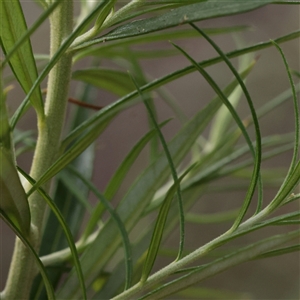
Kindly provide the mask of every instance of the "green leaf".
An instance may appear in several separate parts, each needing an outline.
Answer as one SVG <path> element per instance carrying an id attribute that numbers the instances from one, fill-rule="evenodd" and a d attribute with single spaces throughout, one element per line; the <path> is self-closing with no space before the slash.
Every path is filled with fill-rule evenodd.
<path id="1" fill-rule="evenodd" d="M 242 124 L 237 123 L 241 130 L 248 144 L 254 159 L 254 164 L 253 173 L 247 193 L 243 204 L 241 208 L 240 213 L 234 223 L 231 230 L 235 230 L 240 224 L 248 209 L 256 187 L 258 181 L 258 200 L 256 214 L 260 211 L 262 207 L 263 193 L 262 183 L 260 173 L 261 155 L 262 157 L 261 148 L 261 137 L 260 128 L 259 124 L 258 119 L 254 105 L 250 95 L 242 79 L 228 58 L 218 46 L 204 32 L 193 24 L 190 25 L 197 30 L 211 45 L 223 59 L 226 64 L 234 75 L 238 81 L 241 88 L 246 98 L 251 114 L 254 125 L 256 137 L 256 143 L 255 152 L 249 138 L 247 138 L 246 132 L 243 132 Z M 239 120 L 235 118 L 233 113 L 234 120 Z M 230 109 L 228 110 L 232 113 Z"/>
<path id="2" fill-rule="evenodd" d="M 120 203 L 117 210 L 128 230 L 134 226 L 139 218 L 141 213 L 147 206 L 151 200 L 156 190 L 162 185 L 169 175 L 169 167 L 164 153 L 162 153 L 137 179 Z M 94 242 L 83 254 L 82 259 L 82 265 L 85 278 L 90 283 L 99 271 L 119 246 L 120 238 L 113 222 L 109 221 L 104 226 Z M 204 130 L 222 103 L 218 99 L 213 99 L 208 105 L 186 124 L 173 140 L 169 143 L 169 147 L 173 160 L 176 164 L 180 162 L 190 150 L 191 146 L 200 133 Z M 72 271 L 59 293 L 59 297 L 64 298 L 72 298 L 77 291 L 74 274 Z"/>
<path id="3" fill-rule="evenodd" d="M 80 70 L 73 72 L 72 77 L 73 79 L 82 81 L 90 84 L 113 93 L 119 96 L 123 96 L 133 91 L 134 90 L 134 86 L 131 81 L 127 73 L 120 71 L 110 69 L 99 68 L 95 69 L 88 69 Z"/>
<path id="4" fill-rule="evenodd" d="M 268 0 L 257 1 L 247 0 L 240 0 L 222 1 L 211 0 L 203 2 L 189 5 L 178 8 L 172 10 L 157 17 L 134 21 L 128 24 L 122 25 L 113 30 L 100 39 L 107 41 L 142 35 L 184 24 L 190 22 L 194 22 L 207 19 L 225 16 L 244 12 L 258 8 L 274 1 Z M 87 42 L 80 45 L 77 48 L 87 47 L 91 44 Z M 95 41 L 91 42 L 95 44 Z"/>
<path id="5" fill-rule="evenodd" d="M 29 38 L 41 25 L 49 16 L 54 10 L 58 5 L 60 2 L 59 0 L 55 2 L 45 10 L 42 14 L 27 31 L 23 33 L 22 37 L 14 44 L 13 48 L 9 50 L 9 53 L 7 53 L 4 60 L 1 65 L 2 68 L 11 57 L 25 42 L 29 40 Z M 41 59 L 38 56 L 34 55 L 34 59 Z M 44 56 L 43 54 L 42 59 L 45 59 L 45 54 Z M 46 57 L 49 59 L 49 56 Z"/>
<path id="6" fill-rule="evenodd" d="M 46 77 L 50 71 L 61 57 L 61 56 L 65 54 L 71 44 L 82 31 L 93 19 L 99 12 L 103 7 L 108 0 L 99 3 L 90 13 L 75 29 L 64 41 L 60 47 L 43 70 L 39 75 L 37 79 L 35 80 L 33 85 L 28 92 L 25 98 L 21 104 L 15 112 L 11 119 L 11 126 L 13 129 L 20 118 L 23 114 L 31 97 L 36 91 L 37 88 L 40 84 Z M 5 0 L 0 0 L 3 1 Z M 4 2 L 7 3 L 9 2 Z"/>
<path id="7" fill-rule="evenodd" d="M 101 122 L 110 117 L 119 111 L 123 109 L 133 102 L 132 99 L 136 98 L 139 92 L 135 91 L 120 99 L 112 104 L 107 106 L 101 110 L 92 117 L 84 122 L 70 133 L 63 141 L 63 145 L 66 146 L 70 144 L 73 140 L 81 134 L 89 127 Z M 157 79 L 141 87 L 140 88 L 142 92 L 148 92 L 188 74 L 197 70 L 193 64 L 189 66 Z M 264 49 L 273 45 L 271 41 L 262 42 L 252 46 L 226 53 L 226 56 L 229 58 L 237 57 L 241 55 L 260 50 Z M 274 40 L 278 43 L 282 43 L 298 38 L 300 35 L 300 30 L 294 32 L 281 37 Z M 218 56 L 201 62 L 198 65 L 204 68 L 215 64 L 223 61 L 222 57 Z M 17 116 L 10 122 L 15 124 Z"/>
<path id="8" fill-rule="evenodd" d="M 1 6 L 0 12 L 1 26 L 1 31 L 0 35 L 1 45 L 5 53 L 9 53 L 23 36 L 27 30 L 27 26 L 19 0 L 13 1 L 9 1 L 1 0 L 0 4 Z M 37 71 L 30 41 L 29 39 L 23 43 L 9 60 L 11 68 L 20 84 L 26 94 L 29 92 L 37 78 Z M 30 101 L 40 117 L 43 117 L 44 113 L 43 102 L 42 95 L 40 89 L 36 89 L 32 95 Z"/>
<path id="9" fill-rule="evenodd" d="M 84 135 L 75 143 L 51 165 L 49 169 L 45 171 L 45 172 L 34 185 L 27 194 L 28 196 L 32 194 L 36 189 L 49 180 L 59 172 L 62 170 L 71 162 L 77 157 L 90 145 L 91 145 L 100 134 L 106 128 L 110 121 L 111 120 L 107 120 L 107 121 L 103 123 L 99 126 L 95 126 L 89 129 L 89 131 Z"/>
<path id="10" fill-rule="evenodd" d="M 245 127 L 243 123 L 232 105 L 224 94 L 215 82 L 205 70 L 199 65 L 182 49 L 175 45 L 174 46 L 186 56 L 188 60 L 190 60 L 201 74 L 207 81 L 227 107 L 242 133 L 250 149 L 255 161 L 254 166 L 253 173 L 246 196 L 242 207 L 239 215 L 232 226 L 231 230 L 234 230 L 238 227 L 247 211 L 253 196 L 255 190 L 256 184 L 259 178 L 260 165 L 261 161 L 261 140 L 259 127 L 255 111 L 253 107 L 252 101 L 247 92 L 245 88 L 242 80 L 236 70 L 233 68 L 228 59 L 221 51 L 218 51 L 233 72 L 235 76 L 241 87 L 247 96 L 248 103 L 251 109 L 252 114 L 256 124 L 256 153 L 254 150 L 252 143 Z"/>
<path id="11" fill-rule="evenodd" d="M 131 255 L 131 247 L 129 238 L 125 227 L 119 215 L 112 206 L 110 202 L 104 197 L 92 183 L 92 182 L 83 177 L 75 168 L 69 167 L 69 171 L 70 169 L 83 183 L 89 187 L 89 188 L 96 196 L 102 203 L 110 214 L 113 220 L 116 224 L 121 234 L 125 253 L 126 271 L 125 290 L 129 288 L 131 284 L 132 278 L 132 274 L 133 270 Z"/>
<path id="12" fill-rule="evenodd" d="M 130 169 L 140 153 L 155 134 L 157 130 L 153 129 L 144 136 L 132 149 L 125 158 L 107 185 L 104 193 L 104 197 L 109 200 L 111 200 L 118 190 Z M 104 210 L 104 207 L 101 202 L 94 208 L 91 218 L 90 218 L 83 234 L 83 238 L 87 238 L 91 234 L 100 218 Z M 162 127 L 167 124 L 171 120 L 167 120 L 163 122 L 158 126 Z"/>
<path id="13" fill-rule="evenodd" d="M 85 207 L 77 199 L 61 179 L 63 176 L 58 176 L 56 183 L 56 187 L 53 193 L 53 200 L 63 215 L 74 237 L 79 236 L 83 219 L 86 213 Z M 68 244 L 64 236 L 63 230 L 57 218 L 52 211 L 45 222 L 47 224 L 43 232 L 43 237 L 39 255 L 44 255 L 64 249 L 68 248 Z M 84 152 L 71 163 L 85 178 L 91 179 L 93 173 L 95 153 L 95 143 L 92 143 Z M 74 128 L 84 120 L 85 120 L 90 116 L 91 112 L 86 109 L 82 109 L 77 105 L 73 110 L 73 114 L 70 115 L 70 128 Z M 49 266 L 47 270 L 54 288 L 58 287 L 61 277 L 65 273 L 66 263 L 55 268 L 53 266 Z M 32 286 L 31 299 L 42 300 L 46 297 L 45 291 L 42 288 L 42 282 L 41 278 L 37 278 Z M 83 90 L 75 96 L 80 99 L 83 99 L 88 102 L 94 101 L 90 86 L 84 86 Z M 83 198 L 88 199 L 89 189 L 77 178 L 72 177 L 73 185 L 80 189 Z"/>
<path id="14" fill-rule="evenodd" d="M 106 38 L 98 38 L 94 40 L 89 42 L 91 46 L 99 43 L 99 47 L 90 47 L 77 50 L 74 59 L 75 62 L 85 57 L 90 56 L 105 57 L 109 57 L 112 51 L 112 55 L 114 55 L 114 50 L 119 49 L 120 52 L 123 47 L 132 46 L 138 44 L 147 44 L 150 42 L 154 42 L 178 39 L 183 39 L 196 37 L 197 33 L 193 30 L 187 29 L 184 30 L 178 30 L 170 32 L 164 32 L 154 33 L 144 36 L 140 36 L 129 38 L 117 40 L 109 43 L 104 43 Z M 247 29 L 247 26 L 237 26 L 233 27 L 211 28 L 205 28 L 204 30 L 206 33 L 211 35 L 216 34 L 224 34 Z"/>
<path id="15" fill-rule="evenodd" d="M 230 220 L 234 220 L 237 217 L 239 210 L 234 209 L 236 210 L 232 210 L 224 212 L 209 214 L 203 214 L 187 213 L 186 216 L 186 221 L 189 222 L 199 224 L 212 224 L 230 221 Z"/>
<path id="16" fill-rule="evenodd" d="M 185 299 L 190 299 L 188 298 L 197 299 L 211 299 L 226 300 L 231 299 L 231 300 L 235 299 L 236 300 L 251 299 L 251 296 L 247 297 L 247 293 L 239 293 L 234 291 L 218 289 L 205 288 L 201 287 L 190 287 L 177 293 L 177 295 L 182 297 Z"/>
<path id="17" fill-rule="evenodd" d="M 60 224 L 64 231 L 69 245 L 76 270 L 80 285 L 82 292 L 83 299 L 87 300 L 86 294 L 86 290 L 83 276 L 80 263 L 79 258 L 72 234 L 68 226 L 65 221 L 63 216 L 60 211 L 52 200 L 49 196 L 43 189 L 39 188 L 38 187 L 38 191 L 47 203 L 53 212 L 56 216 Z M 31 185 L 35 185 L 35 180 L 31 178 L 28 174 L 21 169 L 19 167 L 19 170 L 21 173 Z"/>
<path id="18" fill-rule="evenodd" d="M 5 100 L 6 96 L 2 88 L 2 78 L 1 76 L 0 78 L 0 147 L 2 147 L 10 151 L 12 147 L 11 140 L 11 129 L 9 125 L 9 119 Z M 3 74 L 0 70 L 0 76 Z"/>
<path id="19" fill-rule="evenodd" d="M 7 150 L 1 147 L 0 148 L 0 187 L 1 195 L 0 208 L 5 214 L 14 224 L 19 230 L 25 236 L 29 235 L 31 218 L 27 197 L 21 182 L 15 165 L 13 162 L 11 153 Z"/>
<path id="20" fill-rule="evenodd" d="M 225 256 L 210 263 L 195 269 L 187 274 L 163 285 L 144 296 L 138 299 L 164 299 L 168 296 L 180 291 L 207 278 L 215 275 L 229 268 L 250 260 L 271 249 L 293 240 L 299 237 L 299 230 L 295 230 L 285 234 L 278 235 L 272 236 L 250 245 L 239 249 L 230 254 Z"/>
<path id="21" fill-rule="evenodd" d="M 126 176 L 126 175 L 139 154 L 152 137 L 156 134 L 156 130 L 154 129 L 153 129 L 146 134 L 132 149 L 128 154 L 111 179 L 108 184 L 105 190 L 104 194 L 106 198 L 111 199 L 115 194 L 118 188 L 121 184 Z M 171 119 L 169 119 L 158 125 L 161 127 L 166 126 L 164 125 L 168 124 Z"/>
<path id="22" fill-rule="evenodd" d="M 158 216 L 156 220 L 154 231 L 152 237 L 148 250 L 147 256 L 144 265 L 140 281 L 142 284 L 146 281 L 152 269 L 158 253 L 159 248 L 162 238 L 164 232 L 164 228 L 166 223 L 169 210 L 175 193 L 180 187 L 180 183 L 185 176 L 190 172 L 194 165 L 192 165 L 178 178 L 170 188 L 167 193 L 160 210 Z"/>
<path id="23" fill-rule="evenodd" d="M 278 256 L 294 252 L 299 252 L 300 250 L 300 244 L 295 244 L 297 245 L 294 245 L 278 249 L 263 253 L 254 259 L 264 259 L 270 257 Z"/>
<path id="24" fill-rule="evenodd" d="M 50 282 L 46 271 L 45 268 L 38 255 L 35 251 L 26 237 L 14 222 L 12 222 L 9 216 L 7 216 L 0 208 L 0 213 L 1 217 L 20 239 L 28 248 L 33 255 L 43 278 L 44 283 L 47 291 L 47 295 L 49 300 L 56 300 L 53 288 Z"/>
<path id="25" fill-rule="evenodd" d="M 169 164 L 174 183 L 177 187 L 177 195 L 179 208 L 180 222 L 180 237 L 178 257 L 177 259 L 180 259 L 182 255 L 184 246 L 185 226 L 184 217 L 184 213 L 180 186 L 180 182 L 178 178 L 176 168 L 164 137 L 157 123 L 156 119 L 156 115 L 151 106 L 152 102 L 151 99 L 147 99 L 138 87 L 137 83 L 133 77 L 131 77 L 147 109 L 149 116 L 149 118 L 152 122 L 157 132 L 164 151 Z M 146 276 L 144 279 L 146 280 Z"/>
<path id="26" fill-rule="evenodd" d="M 293 81 L 289 66 L 284 54 L 282 50 L 279 45 L 275 42 L 273 42 L 273 43 L 280 54 L 284 63 L 291 87 L 293 95 L 294 112 L 295 124 L 295 133 L 294 148 L 292 160 L 287 174 L 285 179 L 278 192 L 275 198 L 277 198 L 276 201 L 274 200 L 272 204 L 272 208 L 275 208 L 275 205 L 280 203 L 280 199 L 284 200 L 283 198 L 279 196 L 281 194 L 282 190 L 286 190 L 286 185 L 289 186 L 289 180 L 294 181 L 294 180 L 295 179 L 290 177 L 294 177 L 293 173 L 297 168 L 297 162 L 299 166 L 299 162 L 300 164 L 299 157 L 299 153 L 300 131 L 300 125 L 299 106 L 296 91 L 295 85 Z M 300 175 L 300 171 L 296 172 L 296 176 Z"/>

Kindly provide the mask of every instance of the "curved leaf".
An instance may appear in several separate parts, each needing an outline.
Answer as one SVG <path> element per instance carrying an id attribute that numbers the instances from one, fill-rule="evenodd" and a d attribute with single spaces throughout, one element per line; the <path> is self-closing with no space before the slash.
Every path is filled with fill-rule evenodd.
<path id="1" fill-rule="evenodd" d="M 36 261 L 39 269 L 43 278 L 44 283 L 47 291 L 47 293 L 49 300 L 56 300 L 53 288 L 50 282 L 46 271 L 45 268 L 38 255 L 27 239 L 20 230 L 16 224 L 12 222 L 8 216 L 0 209 L 0 213 L 1 217 L 20 239 L 28 248 L 31 252 L 35 258 Z"/>
<path id="2" fill-rule="evenodd" d="M 127 174 L 132 165 L 140 153 L 155 134 L 157 130 L 153 129 L 146 134 L 132 149 L 125 158 L 109 182 L 104 192 L 104 197 L 111 200 L 119 188 Z M 87 225 L 83 234 L 83 238 L 87 238 L 91 234 L 104 210 L 104 207 L 101 202 L 93 209 L 93 213 L 89 220 Z M 171 120 L 167 120 L 162 123 L 158 125 L 162 127 Z"/>
<path id="3" fill-rule="evenodd" d="M 158 251 L 162 238 L 164 232 L 164 228 L 166 223 L 169 210 L 175 193 L 180 187 L 180 183 L 182 180 L 190 171 L 195 165 L 192 165 L 178 178 L 170 188 L 167 193 L 160 210 L 158 216 L 156 220 L 155 226 L 152 237 L 151 242 L 149 247 L 142 274 L 140 281 L 142 283 L 146 281 L 153 267 Z"/>
<path id="4" fill-rule="evenodd" d="M 118 206 L 117 211 L 126 225 L 127 230 L 132 228 L 136 223 L 141 213 L 148 205 L 157 189 L 161 186 L 168 177 L 170 173 L 168 163 L 164 153 L 162 153 L 137 179 Z M 92 245 L 83 253 L 82 260 L 82 265 L 85 278 L 90 283 L 99 271 L 118 247 L 121 241 L 114 224 L 111 219 L 104 226 Z M 175 164 L 177 164 L 183 159 L 190 149 L 196 138 L 206 127 L 220 106 L 222 102 L 217 98 L 212 101 L 191 120 L 187 123 L 177 135 L 169 144 L 169 148 Z M 77 291 L 74 274 L 72 271 L 59 292 L 59 297 L 64 298 L 72 298 Z"/>
<path id="5" fill-rule="evenodd" d="M 137 97 L 138 93 L 136 90 L 120 99 L 112 104 L 107 106 L 97 113 L 92 117 L 84 122 L 70 133 L 63 141 L 63 145 L 66 146 L 70 144 L 73 140 L 81 134 L 89 127 L 94 125 L 98 122 L 102 121 L 110 117 L 122 108 L 129 105 L 128 103 L 133 99 Z M 192 72 L 196 71 L 194 64 L 157 79 L 156 79 L 140 88 L 142 92 L 146 92 L 151 91 L 163 85 L 175 80 Z M 237 57 L 242 55 L 248 53 L 264 49 L 273 45 L 271 41 L 263 42 L 238 50 L 232 51 L 225 54 L 229 58 Z M 274 40 L 278 43 L 282 43 L 298 38 L 300 35 L 300 30 L 296 31 L 278 38 Z M 204 68 L 215 64 L 223 61 L 222 57 L 218 56 L 201 62 L 198 65 Z M 11 122 L 14 124 L 17 117 Z"/>
<path id="6" fill-rule="evenodd" d="M 131 247 L 129 238 L 125 227 L 119 215 L 112 206 L 110 202 L 104 197 L 92 183 L 92 182 L 83 177 L 75 168 L 70 167 L 69 170 L 71 170 L 85 185 L 89 187 L 89 188 L 102 203 L 108 211 L 115 222 L 119 230 L 122 237 L 125 253 L 126 276 L 125 286 L 125 290 L 129 288 L 132 280 L 132 275 L 133 269 L 131 255 Z"/>
<path id="7" fill-rule="evenodd" d="M 121 49 L 125 46 L 131 46 L 137 44 L 143 44 L 151 42 L 164 41 L 168 40 L 192 38 L 197 36 L 197 34 L 194 30 L 186 29 L 184 30 L 178 30 L 170 32 L 160 32 L 151 34 L 144 36 L 139 36 L 126 39 L 122 39 L 114 41 L 115 42 L 105 43 L 101 41 L 98 42 L 98 39 L 94 40 L 92 45 L 99 43 L 101 44 L 97 47 L 90 47 L 82 49 L 77 51 L 74 57 L 74 61 L 77 61 L 85 57 L 90 56 L 96 56 L 105 57 L 110 56 L 111 51 L 117 51 L 114 49 Z M 244 30 L 248 27 L 244 26 L 236 26 L 234 27 L 210 28 L 205 28 L 204 30 L 206 33 L 211 35 L 216 34 L 223 34 L 238 31 Z"/>
<path id="8" fill-rule="evenodd" d="M 78 254 L 72 235 L 72 234 L 68 226 L 65 221 L 63 216 L 60 211 L 52 200 L 44 190 L 38 187 L 38 191 L 47 203 L 53 212 L 56 216 L 65 233 L 68 242 L 72 255 L 80 284 L 81 289 L 82 291 L 83 299 L 87 300 L 86 294 L 86 290 L 85 285 Z M 20 173 L 26 178 L 31 185 L 35 184 L 35 180 L 31 178 L 28 174 L 21 169 L 19 168 Z"/>
<path id="9" fill-rule="evenodd" d="M 113 30 L 101 38 L 79 45 L 76 49 L 87 47 L 95 43 L 142 35 L 161 30 L 192 22 L 235 14 L 245 12 L 254 9 L 276 1 L 268 0 L 257 1 L 247 0 L 236 0 L 226 1 L 210 0 L 204 2 L 188 5 L 174 9 L 166 13 L 156 17 L 134 21 L 128 24 L 122 25 Z"/>

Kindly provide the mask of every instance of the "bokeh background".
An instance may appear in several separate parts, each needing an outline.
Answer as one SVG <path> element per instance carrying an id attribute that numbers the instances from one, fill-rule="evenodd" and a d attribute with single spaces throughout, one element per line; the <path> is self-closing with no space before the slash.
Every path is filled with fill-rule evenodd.
<path id="1" fill-rule="evenodd" d="M 244 293 L 244 299 L 291 299 L 295 300 L 300 298 L 300 258 L 298 252 L 284 256 L 249 262 L 236 267 L 203 282 L 199 287 L 216 288 Z M 138 104 L 120 114 L 105 131 L 97 141 L 97 155 L 94 174 L 94 182 L 102 191 L 122 160 L 131 148 L 148 130 L 147 114 L 143 105 Z M 239 38 L 245 46 L 259 42 L 269 40 L 299 29 L 300 21 L 299 7 L 295 5 L 269 5 L 257 10 L 239 15 L 200 22 L 201 28 L 241 25 L 248 25 L 250 29 L 238 34 Z M 277 51 L 269 48 L 258 53 L 260 59 L 246 82 L 255 105 L 259 107 L 289 87 L 289 83 L 285 72 L 283 63 Z M 187 116 L 191 116 L 211 99 L 215 94 L 198 73 L 193 73 L 166 86 Z M 292 102 L 290 101 L 261 120 L 262 135 L 291 132 L 294 127 Z M 208 194 L 201 198 L 194 208 L 194 212 L 203 213 L 216 212 L 226 208 L 235 207 L 243 200 L 244 191 L 240 191 L 223 194 Z M 160 59 L 144 60 L 140 62 L 150 78 L 156 78 L 188 65 L 187 59 L 179 55 Z M 187 225 L 187 249 L 194 249 L 225 231 L 231 225 L 226 223 L 218 226 L 206 225 Z M 1 220 L 0 231 L 1 271 L 0 278 L 1 290 L 4 286 L 14 244 L 14 236 Z M 183 47 L 197 62 L 217 55 L 209 44 L 201 38 L 174 41 Z M 49 41 L 48 42 L 49 30 L 47 22 L 32 37 L 33 50 L 37 53 L 48 53 Z M 300 64 L 299 53 L 299 39 L 281 45 L 292 68 L 299 71 Z M 128 185 L 147 164 L 148 150 L 145 150 L 139 158 L 121 188 L 119 195 L 123 195 Z M 232 77 L 224 64 L 218 64 L 207 69 L 213 77 L 223 88 Z M 32 1 L 21 1 L 29 27 L 41 12 L 40 8 Z M 214 36 L 214 41 L 226 52 L 236 48 L 234 35 L 227 34 L 222 36 Z M 25 96 L 16 82 L 14 90 L 10 94 L 7 101 L 11 114 Z M 273 168 L 282 167 L 286 168 L 291 159 L 290 152 L 275 159 L 264 162 L 264 166 Z M 160 121 L 175 115 L 159 97 L 155 98 Z M 21 129 L 35 129 L 35 117 L 33 111 L 29 111 L 18 124 Z M 242 244 L 257 240 L 273 231 L 277 234 L 281 229 L 276 228 L 261 232 L 239 239 L 238 243 Z M 98 90 L 95 100 L 96 105 L 105 105 L 117 99 L 112 95 Z M 170 139 L 180 127 L 180 121 L 174 120 L 164 128 L 165 139 Z M 25 170 L 29 171 L 32 153 L 20 156 L 18 162 Z M 167 41 L 153 44 L 147 46 L 158 49 L 171 47 Z M 246 116 L 249 112 L 246 104 L 243 100 L 238 109 L 242 116 Z M 276 189 L 267 189 L 264 196 L 267 202 L 276 193 Z M 167 242 L 168 247 L 177 245 L 177 231 Z M 70 96 L 76 97 L 77 82 L 72 82 Z M 88 61 L 75 65 L 75 69 L 85 67 Z M 161 258 L 157 266 L 166 264 Z M 216 295 L 212 299 L 219 299 Z"/>

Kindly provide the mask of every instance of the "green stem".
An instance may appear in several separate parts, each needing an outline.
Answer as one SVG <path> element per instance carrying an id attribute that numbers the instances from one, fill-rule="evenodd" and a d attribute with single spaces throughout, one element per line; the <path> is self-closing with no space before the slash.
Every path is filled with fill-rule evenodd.
<path id="1" fill-rule="evenodd" d="M 69 84 L 71 76 L 72 58 L 69 53 L 61 58 L 49 74 L 48 85 L 48 91 L 45 106 L 45 117 L 38 120 L 38 129 L 39 135 L 30 173 L 30 176 L 37 180 L 41 177 L 44 172 L 48 169 L 57 157 L 60 144 L 62 128 L 64 123 L 66 106 L 68 95 Z M 38 270 L 34 259 L 30 252 L 18 238 L 17 238 L 5 290 L 3 294 L 4 298 L 10 300 L 29 299 L 31 287 Z M 50 31 L 51 35 L 50 46 L 50 54 L 52 57 L 58 49 L 65 38 L 72 32 L 73 16 L 73 0 L 66 0 L 61 2 L 57 9 L 53 13 L 50 18 Z M 46 207 L 46 203 L 36 191 L 29 198 L 29 202 L 31 213 L 31 228 L 30 241 L 34 249 L 38 252 L 42 236 L 40 230 L 42 226 Z M 43 187 L 47 191 L 49 191 L 50 183 Z"/>
<path id="2" fill-rule="evenodd" d="M 227 240 L 231 234 L 230 231 L 228 231 L 186 256 L 180 260 L 173 263 L 163 268 L 154 274 L 150 276 L 144 284 L 138 283 L 114 298 L 112 300 L 122 300 L 135 299 L 140 293 L 148 290 L 157 284 L 167 279 L 171 275 L 179 270 L 184 268 L 194 262 L 222 244 Z M 266 218 L 270 213 L 269 207 L 267 207 L 256 215 L 247 220 L 239 226 L 239 228 L 234 232 L 237 233 L 251 227 L 258 223 L 262 220 Z"/>

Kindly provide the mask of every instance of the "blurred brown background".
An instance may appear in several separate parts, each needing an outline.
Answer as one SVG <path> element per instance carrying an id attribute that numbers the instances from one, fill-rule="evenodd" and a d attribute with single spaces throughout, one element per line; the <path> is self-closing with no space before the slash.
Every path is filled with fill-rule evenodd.
<path id="1" fill-rule="evenodd" d="M 279 257 L 250 262 L 236 267 L 203 282 L 198 286 L 245 292 L 245 299 L 299 299 L 300 260 L 298 252 Z M 97 158 L 95 166 L 94 181 L 102 190 L 119 164 L 134 144 L 147 130 L 147 120 L 145 108 L 141 105 L 137 105 L 125 111 L 117 117 L 97 141 Z M 252 29 L 240 34 L 246 45 L 275 38 L 295 30 L 299 29 L 299 7 L 295 5 L 268 5 L 258 10 L 240 15 L 206 21 L 199 23 L 203 28 L 239 25 L 249 25 Z M 266 49 L 258 53 L 260 57 L 258 62 L 247 82 L 247 86 L 256 106 L 259 107 L 289 87 L 288 79 L 278 52 L 274 49 Z M 166 86 L 187 115 L 191 116 L 208 102 L 215 94 L 199 74 L 194 73 Z M 261 120 L 262 135 L 291 132 L 294 127 L 292 102 L 291 101 Z M 144 60 L 142 64 L 147 73 L 154 79 L 172 71 L 188 65 L 187 61 L 182 55 L 163 59 L 151 60 Z M 193 249 L 226 230 L 229 224 L 215 226 L 188 225 L 187 248 Z M 1 272 L 0 276 L 1 290 L 4 286 L 14 243 L 14 236 L 2 221 L 0 226 L 1 234 L 0 244 L 1 256 Z M 222 194 L 208 195 L 201 199 L 200 203 L 196 205 L 195 211 L 200 213 L 220 211 L 222 206 L 233 199 L 242 200 L 245 192 L 239 191 L 234 193 L 226 194 L 227 200 Z M 199 61 L 217 55 L 203 38 L 175 41 L 181 46 L 195 59 Z M 44 24 L 34 35 L 32 39 L 34 51 L 38 53 L 48 53 L 48 24 Z M 299 39 L 281 45 L 292 68 L 299 70 Z M 218 64 L 208 69 L 213 78 L 223 87 L 227 84 L 232 77 L 225 64 Z M 41 12 L 38 6 L 31 2 L 22 2 L 29 27 Z M 7 103 L 12 113 L 25 96 L 16 83 L 15 88 L 10 94 Z M 225 51 L 230 51 L 236 47 L 234 39 L 228 34 L 221 36 L 213 36 L 214 41 Z M 146 165 L 148 152 L 145 150 L 130 173 L 129 183 L 138 175 L 142 167 Z M 291 158 L 291 152 L 271 161 L 267 161 L 264 165 L 270 167 L 287 166 Z M 156 102 L 161 121 L 175 114 L 158 98 Z M 35 120 L 33 112 L 29 112 L 24 116 L 19 125 L 22 129 L 34 128 Z M 180 123 L 175 120 L 166 126 L 164 133 L 168 140 L 179 129 Z M 116 98 L 106 93 L 99 92 L 96 105 L 104 105 L 112 101 Z M 28 171 L 30 164 L 31 154 L 21 156 L 18 163 Z M 241 244 L 252 241 L 264 236 L 265 232 L 260 232 L 252 236 L 239 240 Z M 277 190 L 267 189 L 265 193 L 265 201 L 271 200 Z M 238 109 L 245 117 L 249 112 L 246 105 L 243 101 Z M 72 83 L 69 96 L 75 96 L 76 84 Z M 153 45 L 153 47 L 170 47 L 168 42 Z M 169 241 L 169 245 L 176 245 L 176 233 Z M 126 181 L 121 190 L 120 194 L 124 193 L 126 186 Z M 86 67 L 82 64 L 74 67 Z M 281 230 L 276 228 L 275 233 Z"/>

